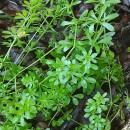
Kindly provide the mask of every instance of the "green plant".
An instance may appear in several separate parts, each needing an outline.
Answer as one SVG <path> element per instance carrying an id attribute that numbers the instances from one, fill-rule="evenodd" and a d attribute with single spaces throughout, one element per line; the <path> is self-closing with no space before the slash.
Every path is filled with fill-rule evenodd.
<path id="1" fill-rule="evenodd" d="M 109 105 L 108 104 L 109 98 L 106 98 L 107 94 L 108 93 L 104 93 L 102 96 L 100 93 L 101 92 L 97 92 L 94 96 L 93 98 L 89 98 L 86 103 L 85 109 L 84 110 L 85 112 L 84 117 L 88 119 L 88 123 L 86 124 L 81 124 L 80 127 L 77 127 L 76 130 L 93 130 L 91 129 L 96 130 L 110 130 L 110 121 L 107 119 L 106 118 L 105 113 L 108 108 Z"/>
<path id="2" fill-rule="evenodd" d="M 98 91 L 97 94 L 92 98 L 94 99 L 88 99 L 88 101 L 87 101 L 85 109 L 84 108 L 85 113 L 84 117 L 87 118 L 89 118 L 89 124 L 84 126 L 83 130 L 90 130 L 88 129 L 92 130 L 90 129 L 97 130 L 104 130 L 106 125 L 108 121 L 104 118 L 102 116 L 103 112 L 107 110 L 107 108 L 106 103 L 107 103 L 109 99 L 107 98 L 106 97 L 107 94 L 105 92 L 102 96 Z"/>
<path id="3" fill-rule="evenodd" d="M 25 129 L 33 129 L 31 124 L 27 123 L 29 119 L 33 119 L 39 111 L 43 112 L 44 120 L 50 120 L 49 126 L 52 122 L 53 126 L 62 124 L 66 119 L 64 115 L 59 119 L 57 114 L 62 113 L 63 108 L 67 107 L 72 101 L 74 105 L 78 105 L 78 100 L 83 98 L 87 94 L 91 94 L 95 88 L 99 90 L 104 82 L 113 82 L 120 85 L 117 71 L 121 69 L 114 59 L 114 54 L 108 49 L 112 44 L 112 37 L 114 34 L 114 28 L 110 23 L 110 21 L 117 17 L 118 13 L 113 13 L 114 9 L 113 5 L 119 2 L 118 0 L 114 1 L 101 0 L 89 0 L 84 3 L 94 3 L 94 9 L 89 11 L 85 10 L 78 19 L 74 16 L 73 7 L 81 3 L 79 0 L 74 1 L 64 0 L 59 0 L 55 1 L 51 0 L 46 1 L 40 0 L 30 0 L 30 2 L 25 1 L 24 5 L 25 9 L 20 13 L 15 16 L 16 26 L 11 27 L 11 29 L 3 32 L 6 40 L 3 44 L 9 48 L 6 55 L 0 57 L 0 113 L 4 115 L 7 121 L 1 123 L 0 129 L 5 129 L 7 128 L 20 130 Z M 21 48 L 21 52 L 17 58 L 13 61 L 11 59 L 10 53 L 13 47 Z M 35 60 L 29 64 L 23 66 L 23 63 L 27 56 L 33 53 L 36 55 Z M 46 36 L 48 34 L 51 36 L 47 42 L 41 44 L 47 44 L 47 47 L 36 47 L 40 43 L 40 39 Z M 95 103 L 88 106 L 94 107 L 94 114 L 91 118 L 92 121 L 98 120 L 102 116 L 97 117 L 95 108 L 96 102 L 89 100 Z M 99 114 L 106 108 L 103 104 L 98 109 Z M 61 22 L 61 30 L 57 31 L 54 27 Z M 101 102 L 102 101 L 106 102 L 105 94 L 103 98 L 98 92 L 97 96 L 102 97 Z M 84 35 L 79 39 L 77 38 L 80 33 Z M 46 64 L 47 69 L 43 69 Z M 59 35 L 63 38 L 58 39 Z M 102 119 L 103 126 L 105 121 Z M 64 113 L 72 113 L 68 111 Z M 69 17 L 67 22 L 66 17 Z M 121 79 L 121 84 L 124 82 Z M 40 64 L 40 68 L 37 64 Z M 71 118 L 67 118 L 68 121 Z"/>

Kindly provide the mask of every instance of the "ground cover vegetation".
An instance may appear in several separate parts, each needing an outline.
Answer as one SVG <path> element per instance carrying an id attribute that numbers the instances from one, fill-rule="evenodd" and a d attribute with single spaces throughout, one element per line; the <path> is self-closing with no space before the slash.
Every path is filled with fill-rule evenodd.
<path id="1" fill-rule="evenodd" d="M 121 99 L 121 92 L 124 88 L 124 80 L 122 68 L 119 61 L 115 57 L 115 53 L 109 49 L 113 45 L 112 36 L 115 34 L 112 22 L 118 15 L 113 6 L 121 1 L 117 0 L 88 0 L 84 1 L 76 0 L 59 0 L 55 1 L 51 0 L 31 0 L 29 1 L 24 1 L 23 5 L 24 9 L 14 17 L 13 21 L 15 24 L 8 30 L 3 31 L 3 36 L 5 40 L 2 44 L 8 48 L 8 49 L 5 55 L 0 55 L 0 112 L 3 116 L 4 120 L 0 122 L 0 130 L 10 130 L 41 129 L 33 125 L 31 122 L 37 115 L 40 112 L 44 121 L 48 123 L 46 130 L 52 129 L 59 129 L 66 120 L 75 122 L 78 125 L 73 129 L 80 130 L 107 130 L 111 129 L 111 122 L 117 115 L 118 117 L 124 103 L 129 104 L 129 98 L 128 94 L 125 98 Z M 84 113 L 84 117 L 87 121 L 83 124 L 72 119 L 72 114 L 74 109 L 82 99 L 85 99 Z M 84 2 L 88 8 L 80 12 L 81 11 L 74 12 L 75 7 Z M 113 100 L 112 84 L 118 86 L 119 92 Z M 14 48 L 18 48 L 20 53 L 14 59 L 10 56 Z M 32 55 L 36 58 L 29 60 L 25 63 L 29 56 Z M 108 88 L 108 91 L 102 90 L 105 84 Z M 42 39 L 46 39 L 46 42 L 42 43 Z M 114 110 L 114 114 L 110 113 Z"/>

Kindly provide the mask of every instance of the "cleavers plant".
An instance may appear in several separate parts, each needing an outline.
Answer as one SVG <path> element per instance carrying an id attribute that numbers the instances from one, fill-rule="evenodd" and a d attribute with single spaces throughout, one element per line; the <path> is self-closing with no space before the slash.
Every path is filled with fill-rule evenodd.
<path id="1" fill-rule="evenodd" d="M 91 3 L 95 6 L 90 10 L 86 9 L 80 16 L 79 18 L 76 18 L 72 8 L 81 3 L 81 0 L 59 0 L 55 1 L 51 0 L 43 1 L 45 0 L 31 0 L 29 2 L 24 0 L 24 10 L 15 16 L 16 25 L 10 28 L 10 30 L 3 32 L 6 41 L 2 43 L 8 47 L 7 55 L 1 55 L 0 58 L 0 114 L 5 115 L 5 121 L 0 123 L 0 129 L 5 130 L 9 129 L 12 130 L 16 129 L 17 130 L 33 129 L 31 125 L 28 121 L 29 119 L 33 119 L 39 111 L 42 112 L 44 120 L 48 120 L 50 126 L 61 126 L 65 119 L 70 121 L 71 117 L 65 118 L 65 115 L 73 113 L 69 111 L 64 112 L 63 117 L 61 116 L 57 122 L 55 119 L 60 112 L 63 113 L 63 108 L 67 107 L 72 101 L 74 105 L 78 105 L 78 100 L 83 98 L 84 96 L 92 93 L 96 89 L 100 89 L 104 83 L 109 83 L 113 82 L 121 87 L 122 87 L 123 82 L 121 66 L 117 64 L 114 58 L 114 53 L 109 48 L 112 44 L 112 37 L 114 34 L 114 28 L 109 22 L 118 16 L 118 14 L 114 13 L 114 5 L 120 1 L 118 0 L 87 0 L 83 3 Z M 11 51 L 15 46 L 21 49 L 20 54 L 12 62 Z M 23 66 L 23 63 L 27 56 L 32 53 L 35 54 L 35 60 L 29 64 Z M 46 36 L 47 34 L 51 36 L 46 43 L 42 43 L 42 47 L 36 46 L 40 43 L 40 39 Z M 89 104 L 89 107 L 94 107 L 95 104 Z M 55 29 L 58 25 L 59 30 Z M 104 100 L 106 101 L 105 96 L 103 96 Z M 97 109 L 100 110 L 100 116 L 101 114 L 101 109 Z M 83 35 L 79 38 L 78 38 L 81 34 Z M 47 65 L 46 69 L 43 68 Z M 110 95 L 111 93 L 111 88 L 110 89 Z M 100 96 L 99 93 L 96 94 Z"/>
<path id="2" fill-rule="evenodd" d="M 110 100 L 107 98 L 106 97 L 107 94 L 105 92 L 102 96 L 98 91 L 93 98 L 94 99 L 88 99 L 88 101 L 87 101 L 85 109 L 84 108 L 85 113 L 84 117 L 87 118 L 89 118 L 89 120 L 88 124 L 81 125 L 81 126 L 76 129 L 80 130 L 78 129 L 87 130 L 109 130 L 110 128 L 110 124 L 108 120 L 107 121 L 106 117 L 104 118 L 103 116 L 105 115 L 102 115 L 104 110 L 105 112 L 108 108 L 107 109 L 107 105 L 106 103 Z"/>

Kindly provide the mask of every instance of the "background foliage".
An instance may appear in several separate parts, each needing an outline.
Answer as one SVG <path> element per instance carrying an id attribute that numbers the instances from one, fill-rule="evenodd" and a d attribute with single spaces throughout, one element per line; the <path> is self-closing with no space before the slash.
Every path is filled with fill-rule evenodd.
<path id="1" fill-rule="evenodd" d="M 3 44 L 9 48 L 5 56 L 0 56 L 0 105 L 1 103 L 0 111 L 5 117 L 5 122 L 1 122 L 0 128 L 13 130 L 32 129 L 31 124 L 27 123 L 27 120 L 34 118 L 39 111 L 41 111 L 45 120 L 49 120 L 51 125 L 52 126 L 61 125 L 66 119 L 69 120 L 72 118 L 68 116 L 72 111 L 65 111 L 60 118 L 56 122 L 55 117 L 60 113 L 62 113 L 63 109 L 71 103 L 78 106 L 78 101 L 86 95 L 90 94 L 94 91 L 100 90 L 103 84 L 106 83 L 111 87 L 111 81 L 121 87 L 123 86 L 123 78 L 121 66 L 117 64 L 114 58 L 114 53 L 109 48 L 112 44 L 112 37 L 114 34 L 114 28 L 110 22 L 112 20 L 118 16 L 118 14 L 114 12 L 114 4 L 118 3 L 118 0 L 88 0 L 84 3 L 93 3 L 94 5 L 93 10 L 85 10 L 77 19 L 72 9 L 82 1 L 77 0 L 73 1 L 65 0 L 59 0 L 55 1 L 51 0 L 46 1 L 40 0 L 30 0 L 30 2 L 25 1 L 23 6 L 25 7 L 20 14 L 18 12 L 15 18 L 16 25 L 10 28 L 10 30 L 3 32 L 6 40 Z M 102 111 L 107 110 L 112 101 L 108 103 L 108 106 L 104 105 L 107 99 L 105 98 L 106 94 L 102 96 L 98 93 L 94 96 L 95 101 L 97 96 L 101 97 L 101 108 L 94 108 L 96 104 L 94 100 L 88 100 L 88 105 L 85 110 L 85 117 L 88 117 L 94 110 L 94 115 L 89 120 L 93 120 L 102 116 Z M 10 55 L 11 49 L 14 47 L 18 47 L 22 50 L 19 56 L 12 62 Z M 28 65 L 24 66 L 22 64 L 29 53 L 33 53 L 36 55 L 36 59 Z M 43 47 L 40 48 L 36 45 L 39 44 L 41 38 L 46 36 L 47 33 L 51 36 L 47 43 L 42 43 Z M 103 130 L 105 119 L 99 120 L 103 123 L 98 123 L 95 129 L 100 126 Z M 93 107 L 93 109 L 88 112 L 89 108 L 87 107 Z M 59 26 L 59 31 L 54 27 Z M 90 126 L 83 129 L 88 130 L 91 125 Z M 43 68 L 47 65 L 47 69 Z M 78 38 L 79 37 L 82 33 L 82 37 Z M 110 87 L 110 95 L 111 93 L 111 89 Z M 41 67 L 38 66 L 39 63 Z"/>

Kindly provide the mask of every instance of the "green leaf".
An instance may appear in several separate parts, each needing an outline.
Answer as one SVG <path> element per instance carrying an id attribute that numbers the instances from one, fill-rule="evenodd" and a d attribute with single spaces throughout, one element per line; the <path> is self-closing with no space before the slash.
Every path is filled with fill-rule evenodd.
<path id="1" fill-rule="evenodd" d="M 108 37 L 105 37 L 98 42 L 100 44 L 101 43 L 105 44 L 109 44 L 111 42 L 112 38 L 110 36 L 106 36 Z"/>
<path id="2" fill-rule="evenodd" d="M 14 124 L 19 120 L 18 116 L 15 116 L 12 120 L 12 121 Z"/>
<path id="3" fill-rule="evenodd" d="M 111 128 L 111 123 L 108 121 L 107 120 L 105 127 L 105 129 L 103 130 L 110 130 Z"/>
<path id="4" fill-rule="evenodd" d="M 107 110 L 107 107 L 105 105 L 101 105 L 102 110 L 105 111 Z"/>
<path id="5" fill-rule="evenodd" d="M 83 79 L 81 82 L 81 85 L 83 88 L 87 88 L 87 84 L 86 80 Z"/>
<path id="6" fill-rule="evenodd" d="M 104 20 L 105 21 L 106 20 L 110 20 L 114 19 L 120 15 L 116 13 L 112 13 L 114 14 L 111 14 L 105 17 Z"/>
<path id="7" fill-rule="evenodd" d="M 61 26 L 73 25 L 75 23 L 72 21 L 63 21 L 61 24 Z"/>
<path id="8" fill-rule="evenodd" d="M 20 119 L 20 122 L 23 127 L 25 125 L 25 121 L 23 115 Z"/>
<path id="9" fill-rule="evenodd" d="M 87 91 L 88 96 L 89 95 L 93 92 L 95 86 L 96 85 L 91 83 L 91 85 L 89 82 L 89 84 L 86 91 Z"/>
<path id="10" fill-rule="evenodd" d="M 65 52 L 70 49 L 71 46 L 65 46 L 63 49 L 64 53 Z"/>
<path id="11" fill-rule="evenodd" d="M 73 96 L 77 98 L 80 99 L 81 99 L 85 96 L 82 94 L 77 94 Z"/>
<path id="12" fill-rule="evenodd" d="M 90 83 L 96 83 L 96 80 L 94 78 L 90 77 L 86 77 L 86 81 L 88 81 Z"/>
<path id="13" fill-rule="evenodd" d="M 88 99 L 88 103 L 91 103 L 89 104 L 94 103 L 96 102 L 92 99 Z"/>
<path id="14" fill-rule="evenodd" d="M 98 113 L 101 113 L 102 111 L 100 107 L 98 107 L 97 110 Z"/>
<path id="15" fill-rule="evenodd" d="M 98 91 L 95 96 L 94 95 L 93 99 L 97 100 L 101 97 L 102 97 L 100 93 Z"/>
<path id="16" fill-rule="evenodd" d="M 91 105 L 89 109 L 91 110 L 89 111 L 92 111 L 96 109 L 96 107 L 93 103 L 93 105 Z"/>
<path id="17" fill-rule="evenodd" d="M 72 86 L 71 87 L 68 83 L 66 86 L 66 87 L 68 90 L 68 91 L 72 92 L 73 91 Z"/>
<path id="18" fill-rule="evenodd" d="M 116 4 L 122 2 L 119 0 L 110 0 L 109 2 L 112 4 Z"/>
<path id="19" fill-rule="evenodd" d="M 89 28 L 89 32 L 92 33 L 94 32 L 94 24 L 91 24 Z"/>
<path id="20" fill-rule="evenodd" d="M 77 0 L 79 1 L 72 2 L 71 6 L 72 5 L 73 6 L 81 3 L 81 1 Z"/>
<path id="21" fill-rule="evenodd" d="M 106 97 L 107 95 L 107 93 L 105 93 L 101 96 Z"/>
<path id="22" fill-rule="evenodd" d="M 46 128 L 45 130 L 50 130 L 50 128 Z"/>
<path id="23" fill-rule="evenodd" d="M 78 100 L 77 99 L 73 97 L 72 100 L 72 101 L 74 105 L 78 105 Z"/>
<path id="24" fill-rule="evenodd" d="M 26 119 L 30 119 L 31 117 L 30 112 L 28 111 L 26 112 L 25 113 L 25 117 Z"/>
<path id="25" fill-rule="evenodd" d="M 87 16 L 88 12 L 88 10 L 86 10 L 80 15 L 80 19 L 86 16 Z"/>
<path id="26" fill-rule="evenodd" d="M 94 45 L 94 46 L 97 53 L 100 53 L 100 46 L 97 44 Z"/>
<path id="27" fill-rule="evenodd" d="M 72 75 L 72 79 L 71 82 L 75 84 L 77 83 L 77 78 L 73 76 Z"/>
<path id="28" fill-rule="evenodd" d="M 110 77 L 113 79 L 113 81 L 117 82 L 118 80 L 118 78 L 113 75 L 113 76 Z"/>
<path id="29" fill-rule="evenodd" d="M 75 56 L 77 60 L 82 61 L 83 60 L 83 56 L 82 56 L 78 54 L 75 55 Z"/>
<path id="30" fill-rule="evenodd" d="M 28 11 L 26 10 L 22 10 L 22 13 L 24 17 L 27 17 L 28 13 Z"/>
<path id="31" fill-rule="evenodd" d="M 4 35 L 5 34 L 11 35 L 12 33 L 9 31 L 3 31 Z"/>
<path id="32" fill-rule="evenodd" d="M 86 118 L 87 118 L 91 115 L 88 113 L 87 113 L 83 116 Z"/>
<path id="33" fill-rule="evenodd" d="M 114 27 L 110 24 L 105 22 L 101 24 L 110 31 L 114 31 Z"/>
<path id="34" fill-rule="evenodd" d="M 111 37 L 115 35 L 115 32 L 108 32 L 104 34 L 103 37 Z"/>
<path id="35" fill-rule="evenodd" d="M 97 20 L 97 16 L 95 14 L 93 10 L 91 10 L 89 14 L 90 16 L 94 18 L 94 20 Z"/>
<path id="36" fill-rule="evenodd" d="M 90 64 L 92 65 L 90 67 L 94 70 L 98 70 L 98 66 L 94 64 Z"/>
<path id="37" fill-rule="evenodd" d="M 91 58 L 95 58 L 97 55 L 97 53 L 92 53 Z"/>

